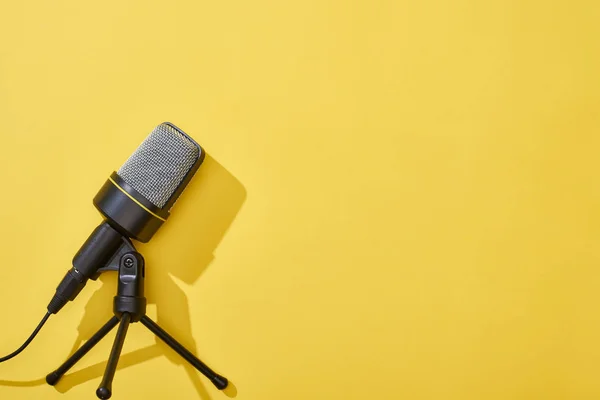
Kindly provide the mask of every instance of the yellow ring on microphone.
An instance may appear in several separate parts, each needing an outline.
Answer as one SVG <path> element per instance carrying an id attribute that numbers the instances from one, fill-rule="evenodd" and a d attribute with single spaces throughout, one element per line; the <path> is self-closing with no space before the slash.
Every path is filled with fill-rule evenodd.
<path id="1" fill-rule="evenodd" d="M 164 222 L 167 220 L 154 213 L 142 204 L 128 193 L 121 187 L 110 177 L 108 179 L 121 191 L 133 201 L 143 209 L 149 213 L 153 216 Z"/>

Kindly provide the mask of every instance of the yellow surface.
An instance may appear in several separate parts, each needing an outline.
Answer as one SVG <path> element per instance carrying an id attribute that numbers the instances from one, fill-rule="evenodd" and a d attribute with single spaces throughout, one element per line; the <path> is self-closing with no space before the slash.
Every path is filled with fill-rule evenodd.
<path id="1" fill-rule="evenodd" d="M 158 235 L 140 248 L 147 258 L 149 314 L 215 369 L 229 377 L 236 386 L 223 395 L 138 324 L 130 328 L 114 386 L 114 399 L 227 399 L 226 395 L 241 400 L 600 399 L 600 12 L 598 1 L 308 1 L 233 2 L 5 1 L 0 6 L 0 132 L 1 354 L 16 348 L 36 324 L 77 249 L 100 220 L 90 201 L 110 173 L 119 167 L 156 124 L 170 120 L 201 142 L 210 156 Z M 46 386 L 41 379 L 110 317 L 115 275 L 106 275 L 51 319 L 38 338 L 20 357 L 0 365 L 0 399 L 93 399 L 114 333 L 93 350 L 56 389 Z"/>

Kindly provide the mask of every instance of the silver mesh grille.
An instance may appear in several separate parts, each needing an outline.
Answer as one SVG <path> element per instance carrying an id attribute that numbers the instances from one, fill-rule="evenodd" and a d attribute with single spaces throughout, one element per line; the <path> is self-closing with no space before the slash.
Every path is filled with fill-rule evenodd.
<path id="1" fill-rule="evenodd" d="M 161 124 L 149 135 L 117 172 L 119 176 L 152 203 L 160 208 L 164 207 L 200 156 L 199 146 L 189 138 L 168 124 Z"/>

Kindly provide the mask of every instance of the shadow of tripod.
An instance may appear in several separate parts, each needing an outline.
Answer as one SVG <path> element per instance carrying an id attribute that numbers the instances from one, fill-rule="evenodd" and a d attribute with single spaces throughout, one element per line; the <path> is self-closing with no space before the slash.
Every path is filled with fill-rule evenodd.
<path id="1" fill-rule="evenodd" d="M 197 355 L 197 348 L 192 334 L 190 309 L 185 292 L 178 286 L 173 276 L 192 286 L 214 258 L 214 252 L 245 201 L 246 191 L 239 181 L 208 154 L 202 165 L 178 201 L 169 220 L 158 232 L 148 246 L 136 242 L 137 249 L 143 253 L 147 261 L 146 296 L 149 304 L 155 304 L 157 312 L 156 322 L 174 335 L 179 342 Z M 72 347 L 71 354 L 93 335 L 99 327 L 98 321 L 108 320 L 113 315 L 112 300 L 116 292 L 117 281 L 113 273 L 104 273 L 100 279 L 104 284 L 92 296 L 86 306 L 84 315 L 78 327 L 79 334 Z M 202 399 L 211 400 L 197 371 L 157 338 L 154 345 L 122 355 L 117 368 L 122 369 L 165 354 L 171 362 L 183 365 L 198 394 Z M 66 375 L 55 387 L 62 393 L 79 384 L 103 375 L 105 363 L 102 362 Z M 238 393 L 232 383 L 225 393 L 232 398 Z M 169 241 L 163 239 L 180 231 L 188 234 L 178 234 L 178 241 Z M 177 317 L 172 318 L 175 310 Z"/>

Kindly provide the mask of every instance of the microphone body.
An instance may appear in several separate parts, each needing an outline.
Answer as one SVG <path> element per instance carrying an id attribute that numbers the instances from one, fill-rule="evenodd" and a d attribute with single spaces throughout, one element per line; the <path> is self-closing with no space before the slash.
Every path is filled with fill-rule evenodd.
<path id="1" fill-rule="evenodd" d="M 103 221 L 92 233 L 76 254 L 73 260 L 73 267 L 68 271 L 56 290 L 55 295 L 47 307 L 49 312 L 56 314 L 68 301 L 72 301 L 80 292 L 90 278 L 95 279 L 98 270 L 108 264 L 121 246 L 124 237 L 108 223 Z"/>
<path id="2" fill-rule="evenodd" d="M 73 300 L 81 291 L 89 279 L 96 279 L 100 269 L 107 266 L 124 245 L 131 247 L 130 238 L 143 243 L 148 242 L 167 219 L 173 206 L 204 160 L 204 151 L 193 139 L 171 123 L 162 123 L 152 132 L 117 172 L 113 172 L 94 198 L 93 203 L 104 218 L 103 222 L 95 229 L 73 258 L 73 265 L 58 286 L 55 294 L 48 306 L 48 312 L 55 314 L 69 301 Z"/>

